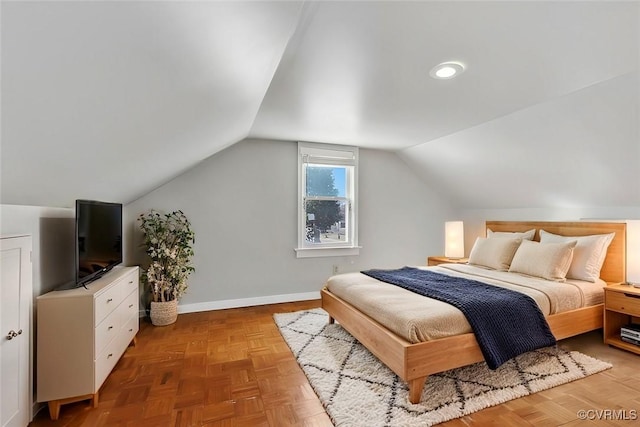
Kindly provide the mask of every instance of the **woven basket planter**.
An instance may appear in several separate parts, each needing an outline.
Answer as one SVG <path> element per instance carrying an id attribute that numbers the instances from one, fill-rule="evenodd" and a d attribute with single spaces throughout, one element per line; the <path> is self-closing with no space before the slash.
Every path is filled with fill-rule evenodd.
<path id="1" fill-rule="evenodd" d="M 178 313 L 177 312 L 177 305 L 178 301 L 174 299 L 174 300 L 166 302 L 151 302 L 150 316 L 152 324 L 156 326 L 164 326 L 172 324 L 176 322 Z"/>

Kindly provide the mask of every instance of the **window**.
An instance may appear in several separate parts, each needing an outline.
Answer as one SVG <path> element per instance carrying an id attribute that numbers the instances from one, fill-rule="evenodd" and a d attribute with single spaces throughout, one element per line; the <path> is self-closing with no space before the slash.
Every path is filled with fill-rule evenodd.
<path id="1" fill-rule="evenodd" d="M 299 181 L 298 202 L 298 247 L 296 251 L 298 258 L 307 257 L 357 255 L 359 251 L 357 239 L 357 178 L 358 148 L 335 145 L 304 143 L 298 143 L 298 177 Z"/>

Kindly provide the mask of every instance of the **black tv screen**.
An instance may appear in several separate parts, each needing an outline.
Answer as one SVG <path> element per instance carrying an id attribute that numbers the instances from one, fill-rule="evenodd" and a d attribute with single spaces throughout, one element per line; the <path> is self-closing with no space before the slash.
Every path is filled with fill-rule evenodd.
<path id="1" fill-rule="evenodd" d="M 76 251 L 75 255 L 76 265 L 76 286 L 83 285 L 98 278 L 116 265 L 122 263 L 122 204 L 85 200 L 76 200 L 76 226 L 75 230 L 76 240 Z"/>

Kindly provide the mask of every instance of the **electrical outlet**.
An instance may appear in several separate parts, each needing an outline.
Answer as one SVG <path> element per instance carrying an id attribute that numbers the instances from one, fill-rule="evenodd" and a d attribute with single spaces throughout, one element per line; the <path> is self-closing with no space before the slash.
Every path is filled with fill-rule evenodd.
<path id="1" fill-rule="evenodd" d="M 339 273 L 339 269 L 338 265 L 335 265 L 334 263 L 332 270 L 332 271 L 334 275 Z"/>

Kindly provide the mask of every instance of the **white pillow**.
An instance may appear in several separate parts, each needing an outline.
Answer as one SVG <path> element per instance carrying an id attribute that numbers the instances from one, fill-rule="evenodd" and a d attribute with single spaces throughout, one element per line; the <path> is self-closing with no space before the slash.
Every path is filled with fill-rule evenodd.
<path id="1" fill-rule="evenodd" d="M 487 229 L 487 237 L 490 238 L 498 237 L 501 238 L 520 238 L 524 240 L 533 240 L 535 235 L 536 229 L 534 229 L 524 232 L 495 232 L 490 229 Z"/>
<path id="2" fill-rule="evenodd" d="M 506 239 L 508 238 L 493 239 L 478 237 L 475 242 L 470 254 L 468 263 L 503 271 L 507 270 L 522 240 L 521 238 Z"/>
<path id="3" fill-rule="evenodd" d="M 570 267 L 567 273 L 567 278 L 595 282 L 599 279 L 602 266 L 607 253 L 607 250 L 616 233 L 584 236 L 561 236 L 540 230 L 540 240 L 542 243 L 553 242 L 565 242 L 575 240 L 577 244 L 574 249 L 573 259 Z"/>
<path id="4" fill-rule="evenodd" d="M 556 281 L 565 281 L 567 272 L 571 264 L 573 253 L 573 249 L 578 242 L 575 240 L 569 242 L 555 243 L 542 243 L 524 240 L 521 244 L 513 258 L 509 271 Z"/>

